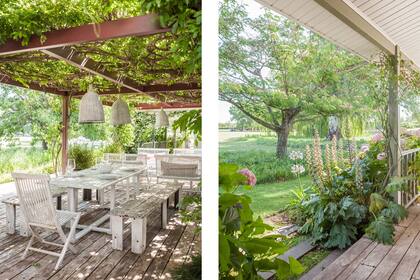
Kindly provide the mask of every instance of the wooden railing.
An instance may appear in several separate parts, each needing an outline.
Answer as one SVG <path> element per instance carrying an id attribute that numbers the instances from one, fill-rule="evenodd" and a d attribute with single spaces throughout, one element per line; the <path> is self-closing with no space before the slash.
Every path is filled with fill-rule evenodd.
<path id="1" fill-rule="evenodd" d="M 398 203 L 405 206 L 406 208 L 416 201 L 416 200 L 420 195 L 417 186 L 419 186 L 418 174 L 415 174 L 410 168 L 411 163 L 413 162 L 416 157 L 419 152 L 420 154 L 420 148 L 415 148 L 417 149 L 408 150 L 401 152 L 401 176 L 409 176 L 413 178 L 408 180 L 408 186 L 407 190 L 402 192 L 398 192 Z"/>

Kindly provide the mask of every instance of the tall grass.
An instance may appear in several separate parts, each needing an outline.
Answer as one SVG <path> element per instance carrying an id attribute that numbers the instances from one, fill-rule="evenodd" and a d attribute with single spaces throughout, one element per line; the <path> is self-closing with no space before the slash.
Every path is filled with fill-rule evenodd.
<path id="1" fill-rule="evenodd" d="M 272 136 L 259 136 L 249 136 L 240 138 L 230 139 L 228 141 L 220 143 L 219 156 L 220 162 L 225 162 L 234 163 L 242 167 L 248 168 L 254 172 L 259 183 L 270 183 L 286 181 L 296 177 L 291 172 L 291 166 L 294 162 L 287 158 L 280 159 L 276 157 L 276 138 Z M 290 137 L 288 143 L 288 150 L 289 152 L 293 150 L 304 152 L 306 145 L 312 144 L 312 138 L 298 138 Z M 358 146 L 367 141 L 362 138 L 357 139 Z M 322 146 L 330 142 L 325 139 L 322 143 Z"/>
<path id="2" fill-rule="evenodd" d="M 38 148 L 33 147 L 31 148 L 20 148 L 14 147 L 12 148 L 5 148 L 0 150 L 0 183 L 3 183 L 12 181 L 11 174 L 14 171 L 20 170 L 23 171 L 38 171 L 40 172 L 47 169 L 50 164 L 51 166 L 50 155 L 47 151 Z"/>

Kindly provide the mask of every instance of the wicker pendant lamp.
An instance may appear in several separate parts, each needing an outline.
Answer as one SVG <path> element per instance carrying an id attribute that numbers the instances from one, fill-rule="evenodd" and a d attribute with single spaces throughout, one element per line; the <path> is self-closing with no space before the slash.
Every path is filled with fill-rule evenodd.
<path id="1" fill-rule="evenodd" d="M 162 108 L 156 116 L 156 126 L 157 128 L 168 127 L 169 125 L 169 121 L 168 117 L 166 113 Z"/>
<path id="2" fill-rule="evenodd" d="M 100 100 L 98 95 L 95 91 L 92 85 L 90 85 L 87 92 L 81 99 L 79 106 L 79 123 L 104 123 L 104 111 L 103 106 Z"/>
<path id="3" fill-rule="evenodd" d="M 111 124 L 115 126 L 118 125 L 127 124 L 131 123 L 131 118 L 130 116 L 128 104 L 123 100 L 119 99 L 114 102 L 112 106 L 111 119 Z"/>

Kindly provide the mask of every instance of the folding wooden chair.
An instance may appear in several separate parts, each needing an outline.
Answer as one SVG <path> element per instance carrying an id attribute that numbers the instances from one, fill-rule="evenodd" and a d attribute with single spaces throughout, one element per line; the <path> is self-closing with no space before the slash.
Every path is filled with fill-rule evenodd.
<path id="1" fill-rule="evenodd" d="M 54 269 L 58 269 L 62 262 L 68 248 L 76 254 L 76 249 L 70 243 L 73 239 L 75 234 L 77 225 L 80 217 L 80 213 L 60 210 L 55 210 L 49 184 L 49 176 L 41 174 L 40 175 L 17 173 L 12 173 L 12 177 L 14 178 L 24 220 L 32 234 L 28 244 L 23 254 L 22 259 L 26 258 L 28 251 L 30 250 L 55 256 L 59 258 Z M 63 244 L 46 241 L 38 232 L 39 229 L 47 230 L 58 233 Z M 32 246 L 35 239 L 38 239 L 41 243 L 62 247 L 61 253 L 58 253 L 38 248 Z M 62 228 L 66 223 L 70 223 L 70 233 L 66 236 Z"/>

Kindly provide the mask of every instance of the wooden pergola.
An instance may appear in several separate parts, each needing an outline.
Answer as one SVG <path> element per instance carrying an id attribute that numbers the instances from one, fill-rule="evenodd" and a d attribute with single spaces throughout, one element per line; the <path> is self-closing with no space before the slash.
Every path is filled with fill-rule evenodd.
<path id="1" fill-rule="evenodd" d="M 119 95 L 141 96 L 143 98 L 140 103 L 137 99 L 133 102 L 136 108 L 142 110 L 171 109 L 188 109 L 201 107 L 201 90 L 200 75 L 189 76 L 178 69 L 151 69 L 149 73 L 165 76 L 165 80 L 161 78 L 150 79 L 146 82 L 140 82 L 132 69 L 138 67 L 139 63 L 126 63 L 130 58 L 119 55 L 117 63 L 106 65 L 97 59 L 99 55 L 103 58 L 108 53 L 100 48 L 103 44 L 116 41 L 117 45 L 122 38 L 156 38 L 156 40 L 171 40 L 172 33 L 170 28 L 161 28 L 157 14 L 149 14 L 140 16 L 109 21 L 98 24 L 88 24 L 76 27 L 51 31 L 44 34 L 47 39 L 33 36 L 27 45 L 23 46 L 20 41 L 10 40 L 0 46 L 0 82 L 6 84 L 44 92 L 60 96 L 62 100 L 62 152 L 62 170 L 66 169 L 68 145 L 69 115 L 70 98 L 80 98 L 85 93 L 76 82 L 79 77 L 92 76 L 103 81 L 104 87 L 97 86 L 97 92 L 102 98 L 103 105 L 112 105 L 113 101 L 112 96 Z M 24 67 L 25 63 L 34 61 L 42 65 L 58 61 L 73 67 L 63 83 L 55 83 L 53 76 L 48 83 L 39 82 L 36 76 L 28 82 L 23 83 L 6 70 L 16 67 Z M 116 64 L 125 65 L 123 71 L 113 72 L 111 66 Z"/>

